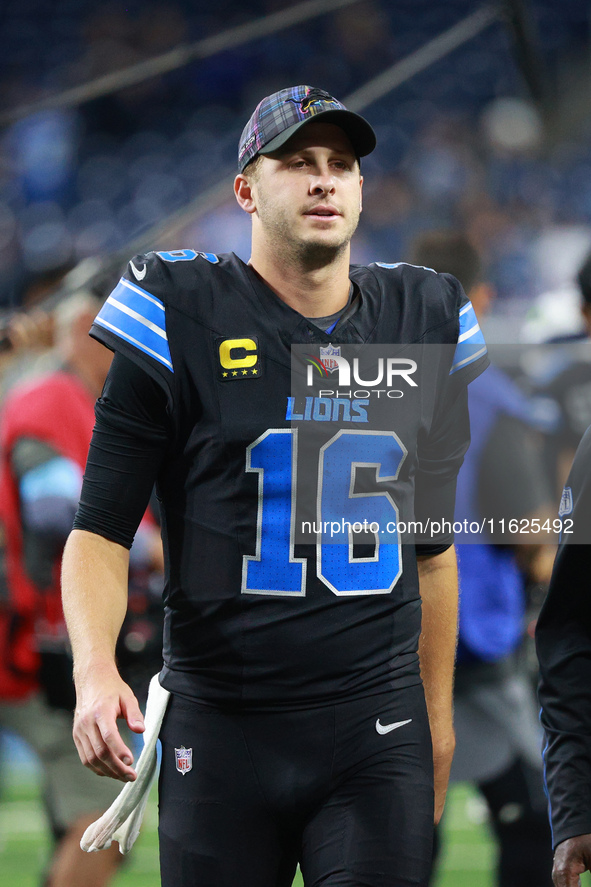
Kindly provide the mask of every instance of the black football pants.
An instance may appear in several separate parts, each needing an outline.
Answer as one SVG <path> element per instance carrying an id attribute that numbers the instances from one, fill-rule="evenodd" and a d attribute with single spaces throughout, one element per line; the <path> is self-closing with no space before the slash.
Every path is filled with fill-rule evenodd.
<path id="1" fill-rule="evenodd" d="M 160 846 L 162 887 L 290 887 L 299 861 L 306 887 L 417 887 L 428 884 L 433 830 L 433 790 L 431 741 L 421 685 L 361 699 L 304 711 L 236 713 L 172 697 L 161 732 L 163 754 L 160 778 Z"/>

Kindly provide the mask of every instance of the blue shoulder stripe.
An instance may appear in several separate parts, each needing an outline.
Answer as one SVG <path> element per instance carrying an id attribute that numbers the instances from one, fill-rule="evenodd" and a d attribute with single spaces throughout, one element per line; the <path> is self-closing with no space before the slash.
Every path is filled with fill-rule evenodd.
<path id="1" fill-rule="evenodd" d="M 471 302 L 467 302 L 461 309 L 459 314 L 460 326 L 458 341 L 450 371 L 450 375 L 470 364 L 487 353 L 486 344 Z"/>
<path id="2" fill-rule="evenodd" d="M 164 304 L 154 296 L 134 283 L 122 278 L 105 303 L 96 318 L 95 323 L 109 330 L 173 371 L 172 361 L 167 336 Z"/>

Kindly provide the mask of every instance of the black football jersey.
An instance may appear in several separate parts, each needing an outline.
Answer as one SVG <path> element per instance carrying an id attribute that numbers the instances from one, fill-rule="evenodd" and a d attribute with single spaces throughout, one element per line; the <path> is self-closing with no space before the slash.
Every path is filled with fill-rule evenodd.
<path id="1" fill-rule="evenodd" d="M 95 320 L 91 335 L 143 368 L 166 391 L 171 428 L 167 452 L 157 479 L 167 566 L 163 685 L 175 693 L 218 704 L 295 707 L 321 704 L 420 681 L 417 654 L 420 614 L 416 553 L 437 553 L 452 543 L 451 527 L 438 526 L 413 539 L 399 528 L 418 517 L 427 521 L 429 509 L 452 520 L 455 478 L 469 441 L 465 385 L 486 367 L 486 348 L 472 307 L 455 278 L 405 264 L 351 266 L 356 307 L 328 334 L 280 300 L 249 266 L 235 256 L 180 250 L 137 256 Z M 415 351 L 427 347 L 427 358 Z"/>

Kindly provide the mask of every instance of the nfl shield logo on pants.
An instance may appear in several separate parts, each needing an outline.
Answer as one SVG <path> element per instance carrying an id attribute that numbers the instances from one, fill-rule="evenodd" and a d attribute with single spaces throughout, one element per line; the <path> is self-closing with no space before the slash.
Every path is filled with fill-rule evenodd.
<path id="1" fill-rule="evenodd" d="M 192 748 L 186 748 L 182 745 L 181 748 L 175 748 L 176 764 L 176 768 L 183 776 L 192 769 Z"/>

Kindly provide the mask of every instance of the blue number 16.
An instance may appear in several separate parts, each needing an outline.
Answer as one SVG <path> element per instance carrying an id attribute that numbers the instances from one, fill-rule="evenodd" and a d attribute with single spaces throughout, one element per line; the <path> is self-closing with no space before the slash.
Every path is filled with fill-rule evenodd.
<path id="1" fill-rule="evenodd" d="M 317 506 L 317 547 L 316 570 L 318 578 L 336 595 L 386 594 L 392 590 L 402 572 L 400 540 L 395 528 L 398 523 L 398 510 L 388 490 L 366 493 L 354 493 L 357 468 L 375 468 L 377 482 L 396 480 L 407 452 L 394 432 L 381 432 L 340 430 L 320 449 L 319 460 Z M 246 469 L 259 475 L 256 554 L 243 556 L 242 592 L 253 594 L 304 596 L 307 560 L 294 557 L 296 472 L 297 458 L 297 429 L 270 429 L 248 447 Z M 375 554 L 368 558 L 353 558 L 353 542 L 347 526 L 365 522 L 379 525 L 375 536 Z M 320 527 L 331 528 L 330 542 L 323 542 Z"/>

